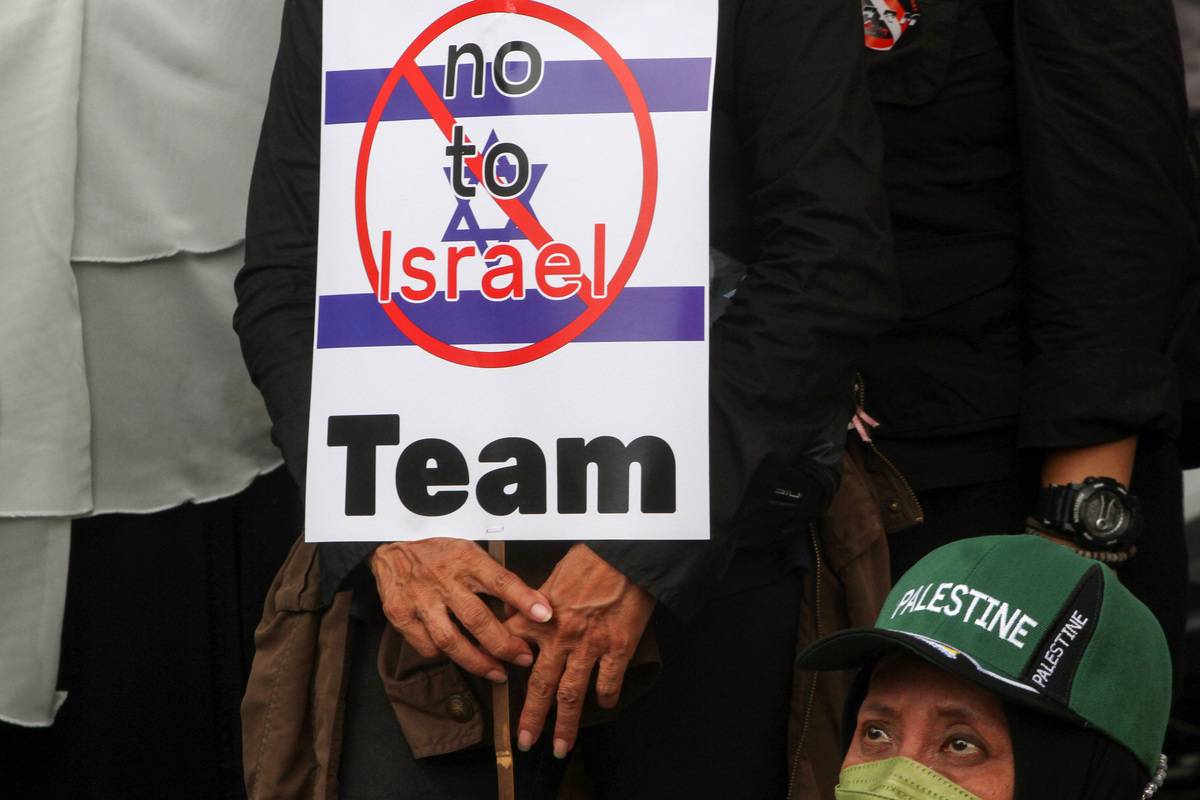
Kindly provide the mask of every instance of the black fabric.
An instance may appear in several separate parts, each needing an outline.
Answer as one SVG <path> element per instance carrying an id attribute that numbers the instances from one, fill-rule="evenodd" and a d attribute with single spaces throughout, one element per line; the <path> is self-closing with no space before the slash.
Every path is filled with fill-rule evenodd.
<path id="1" fill-rule="evenodd" d="M 965 433 L 909 438 L 874 436 L 876 444 L 895 465 L 915 490 L 928 491 L 1001 481 L 1020 474 L 1029 458 L 1018 448 L 1016 425 L 996 429 Z"/>
<path id="2" fill-rule="evenodd" d="M 656 612 L 653 622 L 664 663 L 655 685 L 614 721 L 582 730 L 576 751 L 586 767 L 585 782 L 598 800 L 660 800 L 667 797 L 728 798 L 772 798 L 785 796 L 788 784 L 786 741 L 796 631 L 802 600 L 802 582 L 795 576 L 732 595 L 702 610 L 685 624 L 670 614 Z M 343 800 L 419 800 L 423 798 L 485 798 L 495 796 L 494 756 L 488 747 L 420 760 L 413 759 L 388 704 L 374 663 L 382 619 L 355 624 L 362 635 L 355 646 L 345 724 L 345 741 L 340 771 Z M 532 752 L 517 756 L 516 775 L 520 800 L 553 800 L 564 770 L 549 751 L 553 719 Z"/>
<path id="3" fill-rule="evenodd" d="M 1189 560 L 1184 530 L 1183 481 L 1176 444 L 1161 437 L 1146 437 L 1139 443 L 1130 489 L 1141 501 L 1145 527 L 1137 545 L 1138 555 L 1117 567 L 1117 573 L 1124 585 L 1153 612 L 1163 629 L 1172 653 L 1174 697 L 1179 697 L 1184 685 L 1184 660 L 1194 655 L 1185 651 Z"/>
<path id="4" fill-rule="evenodd" d="M 1137 800 L 1151 779 L 1145 769 L 1130 752 L 1093 729 L 1088 729 L 1005 702 L 1005 708 L 1014 755 L 1015 779 L 1013 800 Z"/>
<path id="5" fill-rule="evenodd" d="M 0 724 L 0 797 L 48 800 L 237 800 L 244 797 L 241 756 L 240 705 L 253 656 L 253 636 L 268 588 L 300 529 L 300 509 L 295 485 L 282 467 L 231 498 L 144 515 L 110 514 L 73 522 L 59 687 L 69 694 L 52 728 L 34 731 Z"/>
<path id="6" fill-rule="evenodd" d="M 778 550 L 798 546 L 783 530 L 798 516 L 811 517 L 827 502 L 835 488 L 854 360 L 892 315 L 895 301 L 882 193 L 876 182 L 880 153 L 879 135 L 863 86 L 858 9 L 836 0 L 801 6 L 754 0 L 721 0 L 713 123 L 712 246 L 749 264 L 735 299 L 712 331 L 710 398 L 714 543 L 653 546 L 622 542 L 597 544 L 595 550 L 679 614 L 693 613 L 726 569 L 746 518 L 754 517 L 754 534 L 773 529 Z M 317 0 L 290 0 L 285 7 L 281 43 L 252 180 L 247 223 L 246 265 L 236 281 L 239 305 L 234 321 L 252 377 L 263 392 L 274 423 L 273 435 L 294 475 L 303 483 L 309 394 L 319 172 L 321 3 Z M 361 546 L 321 545 L 323 570 L 332 589 L 365 554 Z M 796 505 L 772 503 L 779 487 L 800 499 Z"/>
<path id="7" fill-rule="evenodd" d="M 1196 317 L 1181 339 L 1181 343 L 1176 358 L 1180 366 L 1182 411 L 1181 462 L 1184 469 L 1192 469 L 1200 467 L 1200 317 Z"/>
<path id="8" fill-rule="evenodd" d="M 1037 480 L 1030 479 L 1012 478 L 965 486 L 916 492 L 925 514 L 925 523 L 894 534 L 889 539 L 893 584 L 918 561 L 934 549 L 970 536 L 1023 532 L 1028 508 L 1037 491 Z"/>
<path id="9" fill-rule="evenodd" d="M 1103 568 L 1097 564 L 1089 569 L 1055 619 L 1046 628 L 1035 649 L 1046 654 L 1029 662 L 1019 679 L 1027 684 L 1039 686 L 1045 696 L 1064 706 L 1069 706 L 1078 671 L 1097 627 L 1091 626 L 1080 629 L 1089 620 L 1099 620 L 1103 605 L 1105 582 Z M 1052 651 L 1056 660 L 1047 663 Z"/>
<path id="10" fill-rule="evenodd" d="M 1180 439 L 1180 458 L 1185 470 L 1200 467 L 1200 312 L 1192 316 L 1190 322 L 1182 325 L 1177 333 L 1172 349 L 1179 370 L 1180 384 L 1179 390 L 1182 407 L 1182 431 Z M 1200 119 L 1193 108 L 1189 141 L 1193 170 L 1193 182 L 1197 187 L 1197 196 L 1200 197 Z M 1190 294 L 1180 303 L 1183 310 L 1200 304 L 1200 283 L 1190 287 Z M 1200 227 L 1200 201 L 1193 208 L 1193 213 Z"/>
<path id="11" fill-rule="evenodd" d="M 932 0 L 920 4 L 920 18 L 888 52 L 870 52 L 870 85 L 885 135 L 885 175 L 893 217 L 904 302 L 903 321 L 874 344 L 863 368 L 869 412 L 882 423 L 875 439 L 920 490 L 998 480 L 1016 474 L 1020 462 L 996 447 L 1003 438 L 1030 448 L 1069 447 L 1115 440 L 1143 431 L 1174 433 L 1179 423 L 1175 364 L 1168 355 L 1169 343 L 1193 312 L 1200 260 L 1194 217 L 1197 202 L 1172 5 L 1166 0 L 1133 5 L 1012 0 Z"/>
<path id="12" fill-rule="evenodd" d="M 870 84 L 885 136 L 885 174 L 897 245 L 897 261 L 904 297 L 903 321 L 874 343 L 862 369 L 869 412 L 882 423 L 874 436 L 915 487 L 926 488 L 956 483 L 977 483 L 1013 474 L 1015 434 L 996 433 L 1015 426 L 1020 404 L 1021 340 L 1020 295 L 1016 288 L 1020 218 L 1020 170 L 1013 77 L 1009 59 L 982 10 L 998 3 L 937 1 L 920 4 L 921 17 L 890 51 L 869 53 Z"/>

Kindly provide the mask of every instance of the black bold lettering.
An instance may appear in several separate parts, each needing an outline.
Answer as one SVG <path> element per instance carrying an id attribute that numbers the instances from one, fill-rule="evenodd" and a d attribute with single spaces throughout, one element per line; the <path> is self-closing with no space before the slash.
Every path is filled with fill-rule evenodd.
<path id="1" fill-rule="evenodd" d="M 400 419 L 398 415 L 351 415 L 329 417 L 326 444 L 331 447 L 346 447 L 345 514 L 349 516 L 373 516 L 375 512 L 376 451 L 379 446 L 393 446 L 400 443 L 399 430 Z"/>
<path id="2" fill-rule="evenodd" d="M 472 70 L 472 97 L 480 97 L 484 95 L 486 69 L 483 52 L 478 44 L 468 43 L 464 45 L 450 45 L 448 52 L 444 81 L 443 98 L 452 100 L 456 95 L 459 60 L 464 54 L 468 55 L 473 59 Z"/>
<path id="3" fill-rule="evenodd" d="M 487 150 L 484 163 L 484 178 L 488 191 L 495 197 L 502 199 L 510 199 L 520 196 L 530 181 L 530 166 L 528 156 L 517 144 L 498 142 Z M 512 181 L 506 184 L 500 182 L 496 174 L 497 159 L 507 154 L 516 161 L 515 175 Z"/>
<path id="4" fill-rule="evenodd" d="M 476 487 L 476 498 L 483 511 L 496 516 L 503 516 L 518 512 L 522 514 L 545 514 L 547 509 L 546 481 L 547 477 L 545 456 L 537 444 L 525 438 L 505 438 L 490 443 L 480 453 L 479 460 L 484 463 L 503 463 L 513 460 L 514 464 L 490 471 L 481 478 Z"/>
<path id="5" fill-rule="evenodd" d="M 415 514 L 431 517 L 448 515 L 456 511 L 464 505 L 470 494 L 466 491 L 430 491 L 432 487 L 465 486 L 469 484 L 469 473 L 466 461 L 461 452 L 450 442 L 439 439 L 423 439 L 408 445 L 401 454 L 396 466 L 396 484 L 398 496 L 406 508 Z"/>
<path id="6" fill-rule="evenodd" d="M 626 446 L 613 436 L 601 436 L 587 443 L 581 438 L 559 439 L 557 444 L 558 470 L 558 511 L 564 514 L 581 514 L 587 512 L 587 473 L 589 464 L 596 464 L 598 472 L 598 494 L 597 505 L 599 513 L 629 513 L 630 465 L 637 461 L 641 469 L 641 513 L 674 513 L 676 509 L 676 466 L 674 454 L 667 442 L 658 437 L 642 436 Z"/>
<path id="7" fill-rule="evenodd" d="M 446 155 L 452 158 L 451 181 L 454 192 L 461 198 L 473 198 L 475 194 L 475 188 L 466 184 L 464 178 L 465 157 L 475 156 L 476 148 L 473 144 L 466 144 L 462 125 L 454 125 L 452 135 L 453 141 L 445 150 Z"/>
<path id="8" fill-rule="evenodd" d="M 503 94 L 514 97 L 529 94 L 539 85 L 543 75 L 543 59 L 536 47 L 525 41 L 513 41 L 504 45 L 498 50 L 493 63 L 493 77 L 496 88 Z M 528 71 L 525 78 L 517 83 L 509 80 L 506 69 L 506 62 L 512 53 L 523 53 L 528 59 Z"/>

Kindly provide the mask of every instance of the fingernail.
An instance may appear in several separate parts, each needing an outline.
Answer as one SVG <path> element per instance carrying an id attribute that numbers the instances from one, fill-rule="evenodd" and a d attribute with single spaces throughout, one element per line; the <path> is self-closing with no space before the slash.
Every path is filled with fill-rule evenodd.
<path id="1" fill-rule="evenodd" d="M 568 744 L 565 740 L 556 738 L 553 744 L 553 754 L 556 759 L 565 759 L 568 753 Z"/>
<path id="2" fill-rule="evenodd" d="M 547 622 L 551 619 L 552 613 L 548 607 L 540 603 L 535 603 L 531 609 L 531 614 L 536 621 L 543 622 Z"/>
<path id="3" fill-rule="evenodd" d="M 531 654 L 525 653 L 518 656 L 513 662 L 518 666 L 523 667 L 530 667 L 533 662 L 533 658 Z"/>
<path id="4" fill-rule="evenodd" d="M 501 669 L 494 669 L 485 676 L 487 680 L 491 681 L 494 683 L 504 683 L 507 679 L 507 675 Z"/>
<path id="5" fill-rule="evenodd" d="M 527 752 L 531 749 L 533 742 L 532 734 L 524 730 L 519 731 L 517 747 L 521 752 Z"/>

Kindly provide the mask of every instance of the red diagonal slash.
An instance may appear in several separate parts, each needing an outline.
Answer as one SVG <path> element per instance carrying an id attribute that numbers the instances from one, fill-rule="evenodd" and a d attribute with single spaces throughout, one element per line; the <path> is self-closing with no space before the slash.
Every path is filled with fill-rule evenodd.
<path id="1" fill-rule="evenodd" d="M 449 142 L 453 140 L 453 132 L 458 123 L 440 95 L 414 61 L 408 60 L 401 65 L 401 73 L 412 87 L 417 97 Z M 498 198 L 493 195 L 493 199 L 504 213 L 512 220 L 536 249 L 540 249 L 555 240 L 519 198 Z M 589 306 L 596 301 L 590 279 L 583 275 L 577 276 L 581 284 L 578 297 Z M 481 186 L 486 186 L 483 177 L 483 155 L 479 154 L 464 161 Z M 464 136 L 464 143 L 470 144 L 469 138 Z"/>
<path id="2" fill-rule="evenodd" d="M 414 323 L 394 300 L 380 306 L 411 341 L 436 357 L 467 366 L 489 368 L 513 367 L 542 358 L 574 340 L 607 310 L 630 278 L 646 246 L 654 216 L 658 187 L 657 148 L 649 109 L 631 70 L 614 48 L 599 33 L 577 18 L 537 0 L 472 0 L 440 16 L 413 40 L 385 79 L 366 122 L 356 167 L 355 196 L 356 231 L 363 265 L 372 287 L 378 287 L 379 275 L 371 243 L 366 211 L 366 190 L 371 150 L 381 117 L 398 83 L 406 80 L 449 142 L 457 122 L 439 95 L 416 66 L 416 59 L 436 38 L 463 21 L 490 13 L 514 13 L 541 20 L 572 34 L 600 56 L 623 89 L 635 121 L 642 158 L 642 194 L 631 240 L 601 297 L 593 297 L 591 283 L 585 278 L 576 296 L 584 305 L 584 311 L 563 327 L 539 341 L 508 351 L 475 351 L 441 341 Z M 540 248 L 554 240 L 519 199 L 492 198 L 534 246 Z M 482 155 L 466 161 L 473 174 L 482 182 Z"/>
<path id="3" fill-rule="evenodd" d="M 438 92 L 430 83 L 420 68 L 411 60 L 402 65 L 402 75 L 411 85 L 418 99 L 426 109 L 448 141 L 453 141 L 453 131 L 458 122 L 448 108 Z M 519 198 L 502 199 L 492 196 L 498 205 L 536 248 L 540 249 L 554 240 Z M 483 181 L 483 154 L 478 154 L 465 162 L 481 185 L 486 185 Z M 464 136 L 464 142 L 470 142 Z"/>

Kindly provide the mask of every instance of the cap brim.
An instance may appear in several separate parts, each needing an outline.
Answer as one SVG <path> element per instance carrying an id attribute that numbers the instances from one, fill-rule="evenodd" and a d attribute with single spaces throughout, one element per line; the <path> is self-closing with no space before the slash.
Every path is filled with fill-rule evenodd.
<path id="1" fill-rule="evenodd" d="M 1061 703 L 1042 694 L 1033 688 L 989 669 L 969 654 L 951 646 L 912 634 L 880 628 L 856 628 L 838 632 L 815 642 L 798 655 L 797 664 L 801 669 L 819 671 L 857 669 L 889 652 L 906 651 L 936 666 L 995 693 L 1017 704 L 1078 724 L 1086 724 L 1083 719 Z"/>

